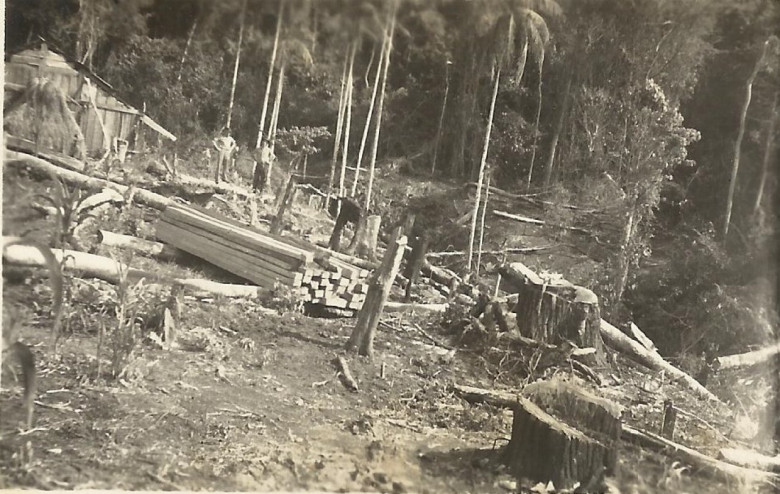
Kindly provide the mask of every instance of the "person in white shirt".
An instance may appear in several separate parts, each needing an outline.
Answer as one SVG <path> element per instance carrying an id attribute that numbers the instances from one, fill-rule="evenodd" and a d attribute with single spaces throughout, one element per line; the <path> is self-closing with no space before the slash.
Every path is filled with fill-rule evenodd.
<path id="1" fill-rule="evenodd" d="M 228 131 L 224 131 L 222 136 L 215 138 L 213 142 L 214 147 L 218 152 L 215 174 L 215 182 L 220 183 L 220 176 L 223 181 L 227 181 L 226 177 L 230 162 L 234 152 L 238 149 L 235 140 L 230 136 Z"/>

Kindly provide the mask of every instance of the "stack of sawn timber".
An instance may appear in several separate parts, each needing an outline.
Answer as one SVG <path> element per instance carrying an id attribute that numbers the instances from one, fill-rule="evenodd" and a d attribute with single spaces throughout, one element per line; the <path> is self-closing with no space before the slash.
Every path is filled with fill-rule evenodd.
<path id="1" fill-rule="evenodd" d="M 201 207 L 176 204 L 166 208 L 160 218 L 156 233 L 158 239 L 265 288 L 273 288 L 277 283 L 291 288 L 299 294 L 304 302 L 352 311 L 360 309 L 366 296 L 368 271 L 331 256 L 329 251 L 308 243 L 302 240 L 266 233 Z"/>

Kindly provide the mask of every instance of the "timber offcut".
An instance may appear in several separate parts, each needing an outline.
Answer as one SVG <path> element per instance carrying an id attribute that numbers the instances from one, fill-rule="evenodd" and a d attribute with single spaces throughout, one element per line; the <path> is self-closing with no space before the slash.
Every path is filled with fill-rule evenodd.
<path id="1" fill-rule="evenodd" d="M 157 225 L 156 235 L 159 240 L 198 257 L 225 270 L 265 288 L 271 289 L 279 285 L 288 287 L 298 294 L 304 302 L 334 308 L 353 313 L 361 308 L 368 290 L 367 278 L 369 271 L 332 256 L 330 251 L 301 240 L 266 233 L 201 207 L 177 204 L 166 207 Z"/>

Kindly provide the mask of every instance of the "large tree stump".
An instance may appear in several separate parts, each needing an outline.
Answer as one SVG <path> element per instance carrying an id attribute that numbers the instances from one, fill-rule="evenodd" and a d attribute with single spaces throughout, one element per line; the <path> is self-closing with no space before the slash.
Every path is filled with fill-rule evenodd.
<path id="1" fill-rule="evenodd" d="M 518 301 L 514 310 L 517 316 L 518 329 L 524 336 L 540 341 L 557 345 L 564 340 L 569 340 L 581 347 L 591 347 L 596 349 L 595 359 L 600 365 L 605 362 L 604 349 L 600 331 L 601 321 L 598 298 L 592 291 L 573 284 L 563 279 L 545 280 L 520 263 L 512 263 L 501 267 L 500 271 L 506 280 L 518 287 Z"/>
<path id="2" fill-rule="evenodd" d="M 515 406 L 511 440 L 505 452 L 505 461 L 515 476 L 542 482 L 552 481 L 557 489 L 570 489 L 578 482 L 583 486 L 591 486 L 586 492 L 592 492 L 604 476 L 615 474 L 621 429 L 619 407 L 580 388 L 560 380 L 530 384 L 522 393 L 527 397 L 519 397 Z"/>

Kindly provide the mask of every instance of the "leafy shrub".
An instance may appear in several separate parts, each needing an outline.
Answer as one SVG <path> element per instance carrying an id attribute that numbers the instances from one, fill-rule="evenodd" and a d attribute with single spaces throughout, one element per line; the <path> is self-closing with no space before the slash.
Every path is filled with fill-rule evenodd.
<path id="1" fill-rule="evenodd" d="M 734 255 L 729 256 L 716 240 L 712 229 L 703 232 L 695 231 L 678 237 L 662 250 L 669 252 L 658 266 L 641 271 L 628 295 L 627 303 L 638 325 L 653 339 L 664 355 L 679 355 L 681 365 L 695 372 L 700 365 L 704 354 L 708 357 L 745 351 L 752 345 L 762 344 L 773 335 L 778 319 L 774 309 L 774 291 L 769 280 L 763 278 L 747 279 L 742 273 L 744 269 Z"/>

